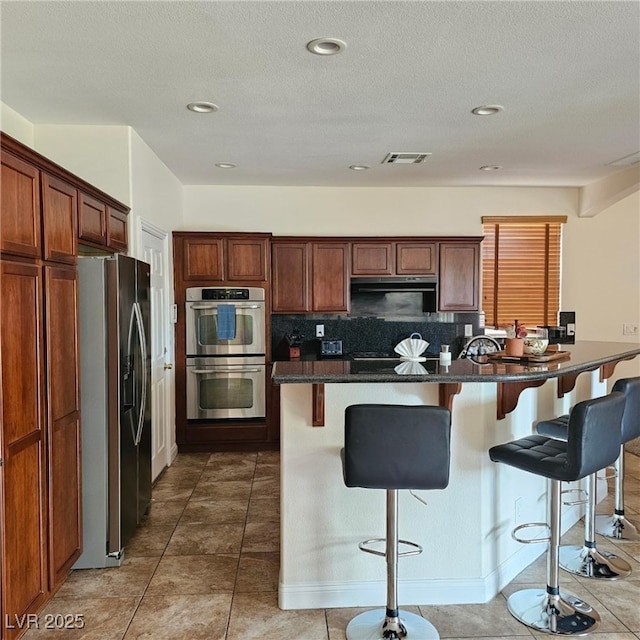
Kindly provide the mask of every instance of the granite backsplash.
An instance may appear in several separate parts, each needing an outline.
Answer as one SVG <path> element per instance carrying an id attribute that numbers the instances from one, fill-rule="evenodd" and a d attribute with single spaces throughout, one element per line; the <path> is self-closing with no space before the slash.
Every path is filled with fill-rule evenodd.
<path id="1" fill-rule="evenodd" d="M 273 358 L 278 360 L 278 355 L 283 350 L 279 347 L 286 336 L 297 334 L 302 336 L 301 349 L 303 357 L 318 354 L 319 340 L 315 336 L 317 324 L 324 324 L 324 339 L 342 339 L 344 354 L 367 351 L 375 351 L 393 354 L 394 346 L 415 332 L 420 333 L 423 339 L 430 343 L 426 353 L 436 355 L 440 352 L 440 344 L 449 344 L 453 359 L 457 357 L 468 339 L 464 337 L 464 324 L 473 325 L 473 336 L 484 332 L 483 314 L 471 313 L 429 314 L 429 320 L 401 321 L 374 318 L 324 317 L 310 317 L 306 315 L 285 315 L 275 314 L 271 316 L 271 342 Z"/>

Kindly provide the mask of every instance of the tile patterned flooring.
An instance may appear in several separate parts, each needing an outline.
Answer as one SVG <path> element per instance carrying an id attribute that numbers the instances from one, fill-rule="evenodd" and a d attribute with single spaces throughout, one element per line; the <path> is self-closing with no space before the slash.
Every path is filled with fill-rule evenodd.
<path id="1" fill-rule="evenodd" d="M 124 564 L 118 569 L 74 571 L 40 615 L 40 621 L 47 614 L 81 614 L 85 624 L 83 630 L 58 630 L 32 629 L 23 637 L 27 640 L 345 640 L 345 625 L 360 609 L 281 611 L 277 606 L 279 527 L 279 454 L 275 452 L 244 453 L 181 454 L 155 485 L 151 512 L 128 547 Z M 640 543 L 619 543 L 598 538 L 598 547 L 604 550 L 614 550 L 634 567 L 631 577 L 621 581 L 595 582 L 561 572 L 561 585 L 592 604 L 602 616 L 602 626 L 590 636 L 598 640 L 640 640 Z M 498 597 L 486 604 L 406 607 L 432 621 L 443 639 L 460 640 L 464 638 L 512 640 L 549 636 L 535 634 L 512 618 L 506 608 L 505 596 L 527 584 L 545 584 L 545 560 L 544 555 L 513 580 Z M 640 522 L 640 457 L 627 454 L 625 490 L 627 515 Z M 583 527 L 579 522 L 562 540 L 581 544 Z M 598 508 L 612 507 L 611 493 Z"/>

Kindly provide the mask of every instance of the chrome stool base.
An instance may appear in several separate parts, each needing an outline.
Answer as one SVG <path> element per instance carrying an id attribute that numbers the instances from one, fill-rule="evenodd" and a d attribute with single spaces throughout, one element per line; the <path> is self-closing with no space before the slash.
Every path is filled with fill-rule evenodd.
<path id="1" fill-rule="evenodd" d="M 428 621 L 420 616 L 403 610 L 398 611 L 400 617 L 388 617 L 385 609 L 374 609 L 359 614 L 350 621 L 346 629 L 346 640 L 401 640 L 405 638 L 409 640 L 439 640 L 440 637 L 435 627 Z"/>
<path id="2" fill-rule="evenodd" d="M 569 545 L 561 545 L 559 551 L 559 563 L 561 568 L 571 573 L 589 578 L 613 580 L 627 577 L 631 572 L 631 566 L 624 560 L 614 554 L 585 546 Z"/>
<path id="3" fill-rule="evenodd" d="M 596 523 L 595 527 L 596 533 L 605 537 L 625 541 L 640 541 L 640 533 L 636 524 L 630 521 L 623 515 L 596 515 Z"/>
<path id="4" fill-rule="evenodd" d="M 522 590 L 514 593 L 508 598 L 507 605 L 510 612 L 517 620 L 529 627 L 545 633 L 556 635 L 562 635 L 583 636 L 595 630 L 600 624 L 600 616 L 592 607 L 575 596 L 565 593 L 557 595 L 550 595 L 544 589 L 536 588 Z"/>

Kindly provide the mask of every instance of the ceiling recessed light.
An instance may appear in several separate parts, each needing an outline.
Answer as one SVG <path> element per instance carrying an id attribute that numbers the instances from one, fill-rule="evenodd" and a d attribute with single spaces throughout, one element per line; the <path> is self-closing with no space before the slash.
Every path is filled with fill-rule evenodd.
<path id="1" fill-rule="evenodd" d="M 480 170 L 487 171 L 493 171 L 500 170 L 504 167 L 497 165 L 484 165 L 479 168 Z"/>
<path id="2" fill-rule="evenodd" d="M 227 162 L 221 162 L 215 164 L 216 167 L 226 169 L 236 168 L 237 165 L 233 163 Z"/>
<path id="3" fill-rule="evenodd" d="M 318 38 L 307 43 L 307 49 L 312 53 L 319 55 L 334 55 L 339 53 L 346 48 L 346 44 L 344 41 L 334 38 Z"/>
<path id="4" fill-rule="evenodd" d="M 367 165 L 359 165 L 355 164 L 349 166 L 349 169 L 356 171 L 362 171 L 370 169 L 371 167 Z"/>
<path id="5" fill-rule="evenodd" d="M 191 111 L 197 113 L 209 113 L 214 112 L 218 110 L 218 106 L 213 103 L 209 102 L 195 102 L 187 104 L 187 108 Z"/>
<path id="6" fill-rule="evenodd" d="M 480 106 L 472 109 L 472 113 L 476 115 L 487 116 L 496 114 L 504 110 L 504 107 L 497 105 L 486 105 Z"/>

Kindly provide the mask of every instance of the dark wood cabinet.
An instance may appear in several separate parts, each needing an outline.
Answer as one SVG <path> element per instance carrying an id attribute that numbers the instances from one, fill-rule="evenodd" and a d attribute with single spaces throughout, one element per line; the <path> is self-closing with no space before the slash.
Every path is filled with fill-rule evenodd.
<path id="1" fill-rule="evenodd" d="M 352 242 L 352 252 L 351 273 L 355 276 L 373 276 L 378 275 L 382 276 L 393 275 L 394 271 L 394 245 L 390 242 Z"/>
<path id="2" fill-rule="evenodd" d="M 126 252 L 128 249 L 128 238 L 127 213 L 113 208 L 110 205 L 107 209 L 107 247 L 117 252 Z"/>
<path id="3" fill-rule="evenodd" d="M 0 322 L 2 434 L 3 448 L 1 454 L 3 462 L 0 472 L 0 513 L 2 544 L 2 607 L 4 616 L 2 623 L 36 613 L 44 602 L 48 594 L 46 533 L 47 529 L 45 479 L 46 466 L 45 437 L 45 382 L 42 331 L 42 271 L 40 265 L 13 262 L 3 258 L 1 265 L 0 289 L 1 293 Z M 6 638 L 15 638 L 19 634 L 17 629 L 5 628 Z"/>
<path id="4" fill-rule="evenodd" d="M 78 361 L 78 289 L 77 272 L 75 268 L 46 266 L 44 270 L 45 332 L 48 401 L 47 406 L 48 464 L 49 571 L 50 588 L 55 589 L 66 577 L 71 567 L 80 555 L 82 547 L 81 497 L 80 400 Z"/>
<path id="5" fill-rule="evenodd" d="M 347 313 L 349 304 L 349 242 L 308 242 L 285 241 L 272 243 L 272 313 L 301 313 L 314 312 Z"/>
<path id="6" fill-rule="evenodd" d="M 42 180 L 43 258 L 47 260 L 74 264 L 77 260 L 77 189 L 65 182 L 46 173 L 42 173 Z"/>
<path id="7" fill-rule="evenodd" d="M 274 242 L 271 249 L 272 253 L 272 313 L 304 313 L 310 310 L 309 279 L 310 244 L 306 242 L 288 242 L 282 243 Z"/>
<path id="8" fill-rule="evenodd" d="M 311 243 L 312 251 L 311 272 L 311 312 L 346 313 L 349 309 L 349 243 L 319 242 Z"/>
<path id="9" fill-rule="evenodd" d="M 176 257 L 181 263 L 181 276 L 183 281 L 238 282 L 257 282 L 266 281 L 268 277 L 269 240 L 264 234 L 238 234 L 232 237 L 226 234 L 189 232 L 181 233 L 174 233 Z"/>
<path id="10" fill-rule="evenodd" d="M 41 257 L 41 214 L 39 172 L 37 168 L 3 149 L 1 153 L 1 200 L 0 249 L 11 254 L 29 257 Z"/>
<path id="11" fill-rule="evenodd" d="M 477 311 L 479 307 L 480 248 L 480 241 L 476 242 L 444 242 L 440 243 L 439 251 L 440 255 L 438 284 L 439 288 L 439 310 L 444 311 Z"/>
<path id="12" fill-rule="evenodd" d="M 437 275 L 437 244 L 434 242 L 398 242 L 396 245 L 396 275 Z"/>
<path id="13" fill-rule="evenodd" d="M 437 243 L 433 242 L 407 241 L 397 242 L 387 241 L 358 242 L 351 243 L 351 274 L 355 276 L 408 276 L 435 275 L 437 271 Z"/>

